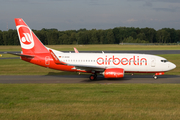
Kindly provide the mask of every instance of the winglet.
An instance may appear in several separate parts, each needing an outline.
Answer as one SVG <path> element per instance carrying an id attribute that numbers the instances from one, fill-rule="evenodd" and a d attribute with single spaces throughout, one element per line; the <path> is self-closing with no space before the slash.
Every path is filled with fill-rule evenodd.
<path id="1" fill-rule="evenodd" d="M 52 50 L 50 48 L 49 51 L 55 63 L 61 65 L 68 65 L 66 63 L 59 61 L 59 60 Z"/>
<path id="2" fill-rule="evenodd" d="M 74 49 L 75 53 L 79 53 L 79 52 L 74 46 Z"/>

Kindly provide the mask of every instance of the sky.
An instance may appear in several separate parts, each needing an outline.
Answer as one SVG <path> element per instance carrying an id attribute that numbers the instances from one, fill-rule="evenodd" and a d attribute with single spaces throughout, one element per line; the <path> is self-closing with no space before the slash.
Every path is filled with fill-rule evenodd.
<path id="1" fill-rule="evenodd" d="M 157 30 L 164 28 L 169 28 L 180 29 L 180 0 L 0 0 L 0 30 L 5 31 L 8 29 L 15 29 L 14 18 L 23 18 L 28 25 L 31 29 L 40 30 L 43 28 L 52 29 L 50 28 L 55 28 L 61 31 L 68 30 L 77 30 L 85 28 L 90 30 L 91 29 L 112 29 L 116 27 L 136 27 L 143 28 L 147 27 L 156 29 Z"/>

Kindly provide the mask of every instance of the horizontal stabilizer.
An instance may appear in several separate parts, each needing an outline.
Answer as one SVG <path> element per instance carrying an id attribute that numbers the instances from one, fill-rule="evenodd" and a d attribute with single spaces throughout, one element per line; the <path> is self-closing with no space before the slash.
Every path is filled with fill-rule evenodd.
<path id="1" fill-rule="evenodd" d="M 35 56 L 31 55 L 27 55 L 19 53 L 17 53 L 5 52 L 6 54 L 10 54 L 18 56 L 29 57 L 33 58 Z"/>

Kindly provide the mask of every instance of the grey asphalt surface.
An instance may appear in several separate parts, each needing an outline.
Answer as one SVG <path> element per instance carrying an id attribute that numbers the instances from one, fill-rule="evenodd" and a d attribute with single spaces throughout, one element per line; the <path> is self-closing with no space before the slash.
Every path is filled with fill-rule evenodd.
<path id="1" fill-rule="evenodd" d="M 179 76 L 175 75 L 166 75 L 158 76 L 158 80 L 154 80 L 152 75 L 134 75 L 132 76 L 128 74 L 129 75 L 125 75 L 125 77 L 120 79 L 104 79 L 102 76 L 98 76 L 97 80 L 93 81 L 90 81 L 89 79 L 89 75 L 47 75 L 5 75 L 1 75 L 0 78 L 0 83 L 3 84 L 16 84 L 37 83 L 46 83 L 44 84 L 53 83 L 70 83 L 68 84 L 77 83 L 98 83 L 102 84 L 119 83 L 133 83 L 131 84 L 138 83 L 151 83 L 151 84 L 155 83 L 159 84 L 161 83 L 168 84 L 166 83 L 175 84 L 179 84 L 180 82 L 180 74 Z M 157 54 L 155 55 L 162 54 L 180 54 L 180 50 L 154 50 L 148 51 L 150 50 L 146 50 L 144 51 L 104 51 L 106 53 L 133 53 L 152 54 Z M 102 51 L 79 51 L 82 53 L 90 53 L 92 52 L 97 53 L 101 53 Z M 0 52 L 0 54 L 3 54 L 5 52 Z M 11 59 L 16 59 L 16 57 L 14 58 L 8 58 Z M 17 51 L 13 53 L 17 53 L 20 51 Z M 18 59 L 20 58 L 18 57 L 17 57 Z M 67 52 L 66 50 L 65 52 Z"/>
<path id="2" fill-rule="evenodd" d="M 28 83 L 36 84 L 40 83 L 47 84 L 56 84 L 61 83 L 72 84 L 83 83 L 81 84 L 87 83 L 108 84 L 114 83 L 123 84 L 129 83 L 134 84 L 140 84 L 144 83 L 155 84 L 179 84 L 180 82 L 180 74 L 179 76 L 175 75 L 166 75 L 158 76 L 158 79 L 155 80 L 152 75 L 132 75 L 134 76 L 127 74 L 124 78 L 112 79 L 106 79 L 101 76 L 98 76 L 97 79 L 98 80 L 92 81 L 89 80 L 89 75 L 52 75 L 22 75 L 18 76 L 14 75 L 4 75 L 0 76 L 0 83 L 3 84 L 30 84 Z"/>

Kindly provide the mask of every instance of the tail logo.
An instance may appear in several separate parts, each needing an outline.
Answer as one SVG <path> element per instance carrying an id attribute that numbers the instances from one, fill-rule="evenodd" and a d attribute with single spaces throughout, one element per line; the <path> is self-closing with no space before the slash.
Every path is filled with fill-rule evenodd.
<path id="1" fill-rule="evenodd" d="M 34 47 L 34 42 L 32 34 L 32 32 L 28 27 L 23 25 L 19 25 L 18 27 L 17 25 L 17 28 L 20 40 L 21 46 L 22 48 L 26 49 L 30 49 Z"/>

